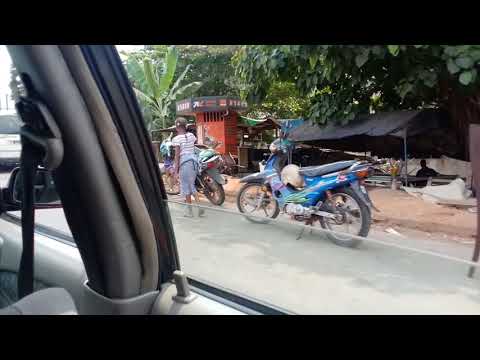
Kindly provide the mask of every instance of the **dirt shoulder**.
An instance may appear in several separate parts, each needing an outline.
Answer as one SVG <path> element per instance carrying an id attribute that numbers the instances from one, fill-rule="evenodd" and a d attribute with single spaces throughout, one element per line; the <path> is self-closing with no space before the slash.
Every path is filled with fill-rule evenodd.
<path id="1" fill-rule="evenodd" d="M 444 233 L 444 234 L 469 238 L 475 236 L 476 230 L 476 215 L 465 210 L 435 204 L 413 197 L 405 192 L 400 190 L 374 188 L 369 191 L 372 200 L 380 212 L 373 212 L 373 217 L 374 221 L 383 225 L 395 225 L 426 232 Z"/>

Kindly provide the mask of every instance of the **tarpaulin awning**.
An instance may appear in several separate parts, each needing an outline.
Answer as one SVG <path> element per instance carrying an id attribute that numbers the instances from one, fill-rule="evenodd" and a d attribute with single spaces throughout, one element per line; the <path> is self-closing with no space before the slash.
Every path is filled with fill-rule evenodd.
<path id="1" fill-rule="evenodd" d="M 332 140 L 348 138 L 349 137 L 363 135 L 375 137 L 388 135 L 398 137 L 403 137 L 405 129 L 411 135 L 415 135 L 425 131 L 439 127 L 441 114 L 438 110 L 430 110 L 382 112 L 370 115 L 361 115 L 346 125 L 338 125 L 338 123 L 332 122 L 325 126 L 319 126 L 318 124 L 308 121 L 290 131 L 288 137 L 293 141 L 299 142 L 304 141 Z"/>
<path id="2" fill-rule="evenodd" d="M 287 132 L 289 132 L 298 127 L 304 124 L 304 119 L 300 118 L 298 119 L 279 119 L 278 121 L 281 123 L 282 131 Z"/>
<path id="3" fill-rule="evenodd" d="M 248 126 L 256 126 L 259 124 L 263 123 L 268 120 L 268 118 L 264 119 L 255 119 L 242 116 L 239 117 L 242 123 Z"/>
<path id="4" fill-rule="evenodd" d="M 260 130 L 265 130 L 276 129 L 281 127 L 281 124 L 276 120 L 272 118 L 258 119 L 254 119 L 241 116 L 239 118 L 238 128 L 254 128 Z"/>
<path id="5" fill-rule="evenodd" d="M 288 131 L 301 125 L 305 121 L 302 119 L 274 119 L 270 117 L 263 119 L 256 119 L 248 118 L 240 115 L 240 122 L 239 127 L 249 127 L 274 128 L 280 128 L 284 131 Z"/>

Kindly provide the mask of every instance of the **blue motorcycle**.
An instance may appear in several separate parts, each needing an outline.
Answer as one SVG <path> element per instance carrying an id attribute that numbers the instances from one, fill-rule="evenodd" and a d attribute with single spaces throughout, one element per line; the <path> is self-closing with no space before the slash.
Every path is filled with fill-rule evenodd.
<path id="1" fill-rule="evenodd" d="M 237 206 L 240 212 L 244 213 L 247 219 L 253 222 L 264 223 L 277 217 L 281 211 L 295 220 L 305 222 L 305 224 L 313 226 L 317 223 L 324 229 L 332 230 L 326 233 L 329 239 L 338 245 L 349 247 L 356 247 L 361 241 L 348 235 L 367 237 L 370 228 L 372 203 L 364 184 L 364 180 L 373 173 L 373 164 L 363 161 L 341 161 L 325 165 L 300 168 L 295 165 L 286 165 L 288 157 L 288 152 L 277 139 L 270 146 L 271 153 L 264 166 L 263 171 L 244 177 L 239 181 L 245 184 L 240 190 L 237 196 Z"/>

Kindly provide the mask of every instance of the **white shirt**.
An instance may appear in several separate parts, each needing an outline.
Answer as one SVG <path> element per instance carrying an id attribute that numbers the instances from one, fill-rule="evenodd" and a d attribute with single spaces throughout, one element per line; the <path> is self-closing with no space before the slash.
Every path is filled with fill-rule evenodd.
<path id="1" fill-rule="evenodd" d="M 194 146 L 196 139 L 195 135 L 191 133 L 187 132 L 187 133 L 175 136 L 172 140 L 172 145 L 175 146 L 179 146 L 180 148 L 180 158 L 185 155 L 193 154 L 195 149 Z"/>

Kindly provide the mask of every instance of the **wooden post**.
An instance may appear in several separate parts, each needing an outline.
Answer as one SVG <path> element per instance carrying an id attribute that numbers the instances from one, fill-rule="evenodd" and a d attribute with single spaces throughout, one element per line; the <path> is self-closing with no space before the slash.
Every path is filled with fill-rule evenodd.
<path id="1" fill-rule="evenodd" d="M 476 124 L 470 124 L 470 157 L 472 169 L 472 181 L 476 196 L 477 202 L 477 232 L 474 250 L 472 258 L 472 262 L 478 262 L 480 253 L 480 214 L 478 210 L 480 204 L 479 195 L 480 195 L 478 191 L 480 187 L 480 125 Z M 473 277 L 475 270 L 475 266 L 471 266 L 468 275 L 471 279 Z"/>
<path id="2" fill-rule="evenodd" d="M 405 128 L 404 131 L 404 151 L 405 169 L 405 186 L 409 187 L 408 186 L 408 161 L 407 142 L 407 128 Z"/>

